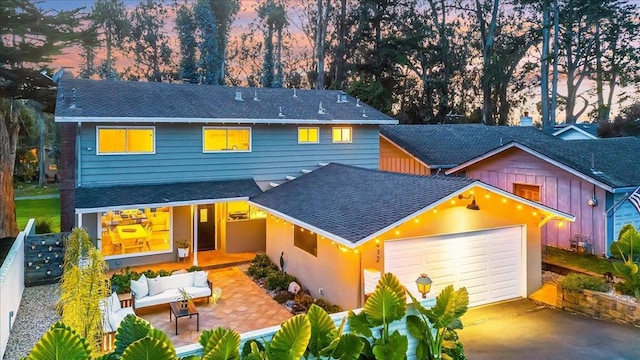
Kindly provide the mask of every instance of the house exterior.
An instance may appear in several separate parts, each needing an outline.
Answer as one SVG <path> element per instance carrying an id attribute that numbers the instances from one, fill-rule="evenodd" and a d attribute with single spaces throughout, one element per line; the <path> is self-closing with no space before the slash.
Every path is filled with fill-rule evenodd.
<path id="1" fill-rule="evenodd" d="M 198 263 L 197 252 L 214 249 L 229 252 L 249 252 L 265 250 L 266 213 L 248 203 L 249 198 L 265 190 L 332 162 L 338 162 L 366 168 L 378 168 L 379 155 L 379 125 L 398 122 L 340 91 L 277 89 L 255 89 L 200 85 L 88 80 L 63 76 L 59 83 L 55 120 L 61 127 L 61 157 L 60 164 L 62 229 L 67 230 L 74 226 L 85 226 L 112 268 L 176 260 L 177 240 L 187 240 L 195 253 L 194 264 Z"/>
<path id="2" fill-rule="evenodd" d="M 552 223 L 543 229 L 542 238 L 543 244 L 564 248 L 575 248 L 586 243 L 586 250 L 601 256 L 609 255 L 609 245 L 617 238 L 619 231 L 624 224 L 631 223 L 636 227 L 640 227 L 640 214 L 626 198 L 640 185 L 640 162 L 637 157 L 640 152 L 640 138 L 628 137 L 592 140 L 550 141 L 524 144 L 512 142 L 478 156 L 445 172 L 452 175 L 463 173 L 468 177 L 476 179 L 523 197 L 574 215 L 577 221 L 571 223 Z"/>
<path id="3" fill-rule="evenodd" d="M 598 139 L 599 137 L 597 132 L 598 124 L 582 123 L 578 123 L 574 124 L 568 124 L 556 125 L 553 130 L 552 135 L 565 140 L 581 140 Z"/>
<path id="4" fill-rule="evenodd" d="M 385 125 L 380 128 L 380 170 L 420 175 L 429 175 L 442 174 L 447 170 L 467 160 L 514 140 L 525 142 L 531 142 L 556 139 L 532 127 L 488 126 L 481 124 L 447 124 L 445 125 Z"/>
<path id="5" fill-rule="evenodd" d="M 276 262 L 283 255 L 285 271 L 297 277 L 315 297 L 322 297 L 345 308 L 354 308 L 362 305 L 366 294 L 372 292 L 381 273 L 392 272 L 418 298 L 415 279 L 425 272 L 434 280 L 431 294 L 438 294 L 445 286 L 452 284 L 457 288 L 464 286 L 469 290 L 471 307 L 529 295 L 541 286 L 541 231 L 551 222 L 572 222 L 574 217 L 536 202 L 527 200 L 479 181 L 456 177 L 406 175 L 333 163 L 251 198 L 249 203 L 267 213 L 266 254 Z"/>

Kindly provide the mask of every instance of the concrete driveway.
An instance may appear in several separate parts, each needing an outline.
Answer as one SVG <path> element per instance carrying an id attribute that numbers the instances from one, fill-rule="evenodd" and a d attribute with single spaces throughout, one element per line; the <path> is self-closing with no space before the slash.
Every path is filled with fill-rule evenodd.
<path id="1" fill-rule="evenodd" d="M 462 318 L 465 328 L 457 332 L 464 346 L 466 355 L 470 360 L 485 359 L 634 359 L 640 359 L 640 328 L 611 323 L 540 306 L 527 299 L 513 301 L 471 309 Z"/>

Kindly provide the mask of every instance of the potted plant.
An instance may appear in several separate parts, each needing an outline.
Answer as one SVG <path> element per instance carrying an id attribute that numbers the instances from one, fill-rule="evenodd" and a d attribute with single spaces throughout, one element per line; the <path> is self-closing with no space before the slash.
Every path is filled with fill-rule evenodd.
<path id="1" fill-rule="evenodd" d="M 176 299 L 179 303 L 180 309 L 185 311 L 188 307 L 188 303 L 192 298 L 192 296 L 183 288 L 179 288 L 178 291 L 179 295 Z"/>
<path id="2" fill-rule="evenodd" d="M 187 239 L 181 239 L 176 242 L 178 250 L 178 256 L 181 258 L 185 258 L 189 256 L 190 241 Z"/>

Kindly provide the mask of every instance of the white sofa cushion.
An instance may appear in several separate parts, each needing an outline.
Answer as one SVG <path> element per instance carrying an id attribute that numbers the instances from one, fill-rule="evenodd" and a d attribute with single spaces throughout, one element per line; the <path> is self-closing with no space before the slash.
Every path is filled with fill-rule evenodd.
<path id="1" fill-rule="evenodd" d="M 101 320 L 102 327 L 104 333 L 109 333 L 115 331 L 111 328 L 110 321 L 110 315 L 112 307 L 111 302 L 112 297 L 111 296 L 104 298 L 100 299 L 99 303 L 99 307 L 102 315 Z"/>
<path id="2" fill-rule="evenodd" d="M 198 287 L 206 287 L 208 286 L 207 282 L 208 278 L 208 271 L 198 271 L 194 272 L 194 281 L 193 286 Z"/>
<path id="3" fill-rule="evenodd" d="M 149 292 L 148 296 L 151 296 L 162 293 L 164 290 L 164 282 L 162 281 L 160 276 L 155 277 L 157 278 L 150 278 L 146 281 L 148 281 Z"/>
<path id="4" fill-rule="evenodd" d="M 142 298 L 148 295 L 149 290 L 146 276 L 143 273 L 142 276 L 137 280 L 131 280 L 130 283 L 130 287 L 132 292 L 136 298 L 136 299 L 141 298 Z"/>
<path id="5" fill-rule="evenodd" d="M 112 296 L 111 294 L 110 299 L 111 312 L 113 312 L 117 311 L 121 309 L 121 304 L 117 293 L 116 292 L 112 292 Z"/>
<path id="6" fill-rule="evenodd" d="M 173 288 L 169 289 L 165 288 L 163 292 L 159 294 L 151 296 L 147 296 L 140 299 L 136 298 L 135 304 L 136 308 L 140 308 L 150 306 L 165 304 L 176 301 L 179 297 L 179 288 Z M 208 287 L 204 287 L 184 286 L 184 289 L 194 298 L 207 297 L 211 295 L 211 289 Z"/>
<path id="7" fill-rule="evenodd" d="M 184 274 L 179 274 L 162 277 L 160 278 L 163 283 L 164 290 L 171 289 L 176 289 L 184 287 L 188 287 L 193 286 L 194 282 L 194 273 L 188 273 Z"/>
<path id="8" fill-rule="evenodd" d="M 117 331 L 124 317 L 130 314 L 135 316 L 135 313 L 132 307 L 126 307 L 110 313 L 109 316 L 109 323 L 111 327 L 113 332 Z"/>

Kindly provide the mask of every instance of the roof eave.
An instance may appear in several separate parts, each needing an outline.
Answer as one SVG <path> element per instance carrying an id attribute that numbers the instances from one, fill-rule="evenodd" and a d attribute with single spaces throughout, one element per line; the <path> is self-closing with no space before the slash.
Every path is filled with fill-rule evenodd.
<path id="1" fill-rule="evenodd" d="M 151 203 L 131 204 L 107 206 L 102 207 L 84 208 L 75 208 L 75 214 L 95 213 L 115 210 L 135 208 L 144 208 L 163 207 L 168 206 L 173 207 L 180 206 L 201 205 L 215 203 L 220 203 L 240 201 L 246 201 L 250 198 L 244 195 L 243 197 L 221 198 L 192 200 L 184 201 L 173 201 L 158 203 Z"/>
<path id="2" fill-rule="evenodd" d="M 333 120 L 274 118 L 258 118 L 254 119 L 240 118 L 195 118 L 151 117 L 86 117 L 64 116 L 55 116 L 55 122 L 64 123 L 196 123 L 209 124 L 213 123 L 226 124 L 324 124 L 368 125 L 393 125 L 398 123 L 398 120 L 392 119 L 385 119 L 367 118 L 366 120 L 354 119 L 337 119 Z"/>
<path id="3" fill-rule="evenodd" d="M 570 130 L 574 130 L 590 138 L 591 139 L 598 139 L 598 137 L 579 128 L 573 125 L 569 125 L 551 134 L 554 136 L 557 136 L 561 134 Z"/>

